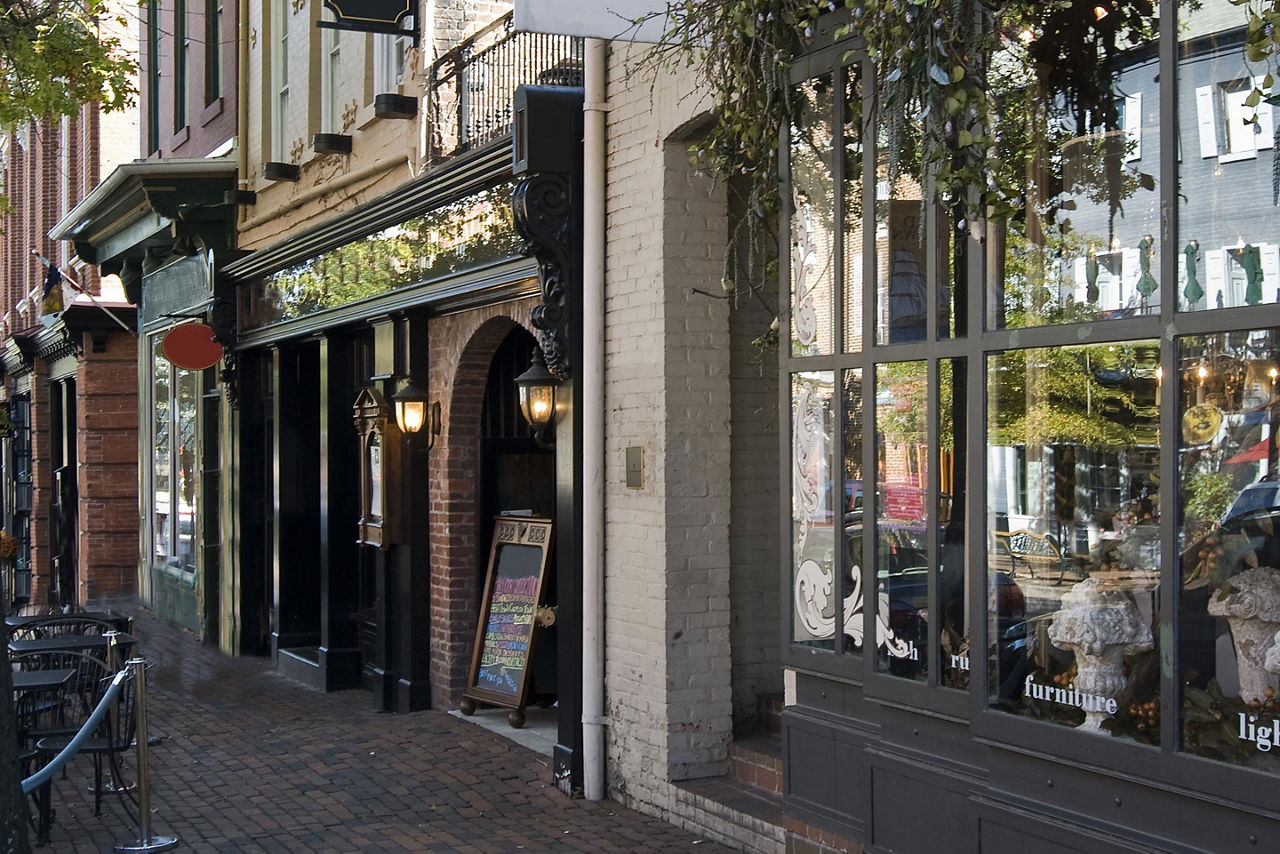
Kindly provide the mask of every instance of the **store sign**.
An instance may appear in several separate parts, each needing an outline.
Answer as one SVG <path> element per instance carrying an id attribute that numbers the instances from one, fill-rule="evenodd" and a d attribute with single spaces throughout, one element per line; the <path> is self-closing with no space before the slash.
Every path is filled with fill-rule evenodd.
<path id="1" fill-rule="evenodd" d="M 380 33 L 400 34 L 404 33 L 401 23 L 404 18 L 413 14 L 413 0 L 363 0 L 359 3 L 352 0 L 324 0 L 324 6 L 334 13 L 336 22 L 323 22 L 334 28 Z"/>
<path id="2" fill-rule="evenodd" d="M 197 371 L 206 369 L 216 364 L 223 357 L 223 347 L 215 340 L 212 328 L 202 323 L 189 323 L 174 327 L 164 337 L 162 343 L 162 352 L 171 363 L 180 368 Z"/>
<path id="3" fill-rule="evenodd" d="M 598 3 L 585 4 L 578 0 L 517 0 L 514 7 L 514 26 L 517 31 L 642 42 L 659 42 L 668 28 L 667 4 L 661 0 L 604 0 Z"/>

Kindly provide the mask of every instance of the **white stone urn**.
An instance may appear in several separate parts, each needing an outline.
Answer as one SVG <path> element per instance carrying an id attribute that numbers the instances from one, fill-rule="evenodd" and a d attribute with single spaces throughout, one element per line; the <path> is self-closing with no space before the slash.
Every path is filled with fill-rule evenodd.
<path id="1" fill-rule="evenodd" d="M 1207 608 L 1209 614 L 1226 619 L 1230 628 L 1235 649 L 1240 683 L 1240 699 L 1246 703 L 1265 702 L 1267 688 L 1280 689 L 1280 673 L 1268 669 L 1269 653 L 1277 644 L 1276 636 L 1280 629 L 1280 570 L 1268 567 L 1259 567 L 1246 570 L 1230 578 L 1211 596 Z"/>
<path id="2" fill-rule="evenodd" d="M 1269 673 L 1280 675 L 1280 632 L 1277 632 L 1273 639 L 1271 648 L 1267 651 L 1264 664 L 1265 668 Z"/>
<path id="3" fill-rule="evenodd" d="M 1055 646 L 1073 651 L 1078 671 L 1073 685 L 1081 700 L 1079 704 L 1086 714 L 1080 729 L 1101 731 L 1102 725 L 1112 714 L 1115 706 L 1114 700 L 1127 685 L 1122 668 L 1124 657 L 1150 650 L 1153 646 L 1153 637 L 1150 629 L 1142 619 L 1131 594 L 1126 591 L 1100 588 L 1098 579 L 1090 578 L 1075 585 L 1063 596 L 1061 609 L 1054 613 L 1048 634 Z"/>

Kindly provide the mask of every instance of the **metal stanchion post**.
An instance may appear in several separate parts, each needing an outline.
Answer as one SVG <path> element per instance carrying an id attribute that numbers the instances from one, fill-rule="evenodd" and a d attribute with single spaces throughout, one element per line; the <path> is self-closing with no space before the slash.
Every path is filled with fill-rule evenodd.
<path id="1" fill-rule="evenodd" d="M 118 638 L 120 632 L 113 630 L 103 633 L 108 640 L 106 662 L 108 668 L 113 674 L 120 669 L 120 646 Z M 133 790 L 135 784 L 122 781 L 108 780 L 102 784 L 104 792 L 124 792 Z M 109 712 L 114 721 L 114 715 L 118 713 L 118 703 Z M 90 792 L 94 792 L 96 787 L 92 783 L 86 788 Z"/>
<path id="2" fill-rule="evenodd" d="M 146 660 L 134 657 L 125 664 L 133 670 L 133 690 L 135 691 L 136 713 L 137 787 L 141 837 L 135 842 L 116 845 L 114 851 L 119 852 L 147 852 L 167 850 L 177 846 L 178 840 L 170 836 L 152 836 L 148 776 L 148 739 L 146 710 Z"/>

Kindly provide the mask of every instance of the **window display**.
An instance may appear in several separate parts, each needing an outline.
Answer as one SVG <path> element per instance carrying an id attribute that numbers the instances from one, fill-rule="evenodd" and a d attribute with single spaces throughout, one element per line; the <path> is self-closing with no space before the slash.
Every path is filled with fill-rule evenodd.
<path id="1" fill-rule="evenodd" d="M 1155 743 L 1159 740 L 1158 592 L 1159 580 L 1158 342 L 1143 341 L 1098 346 L 1010 351 L 988 358 L 987 495 L 989 652 L 990 698 L 995 708 L 1063 725 Z"/>
<path id="2" fill-rule="evenodd" d="M 1280 770 L 1280 757 L 1270 758 L 1271 749 L 1280 745 L 1280 645 L 1280 483 L 1277 479 L 1276 392 L 1280 370 L 1280 328 L 1184 338 L 1178 340 L 1180 524 L 1178 529 L 1182 579 L 1179 658 L 1183 688 L 1181 711 L 1183 750 L 1235 763 Z"/>

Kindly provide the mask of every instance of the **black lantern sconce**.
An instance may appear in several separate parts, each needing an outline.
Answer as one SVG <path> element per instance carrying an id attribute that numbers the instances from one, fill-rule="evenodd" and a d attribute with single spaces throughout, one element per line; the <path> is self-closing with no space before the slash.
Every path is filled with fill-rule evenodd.
<path id="1" fill-rule="evenodd" d="M 391 395 L 397 424 L 402 434 L 412 436 L 420 432 L 424 426 L 428 427 L 429 439 L 427 449 L 431 450 L 442 429 L 440 405 L 438 401 L 431 403 L 427 394 L 410 381 L 404 386 Z"/>
<path id="2" fill-rule="evenodd" d="M 552 448 L 555 443 L 547 438 L 549 430 L 555 419 L 555 392 L 557 380 L 547 369 L 540 348 L 536 348 L 533 353 L 531 367 L 514 380 L 517 387 L 521 412 L 534 431 L 534 439 L 541 448 Z"/>

